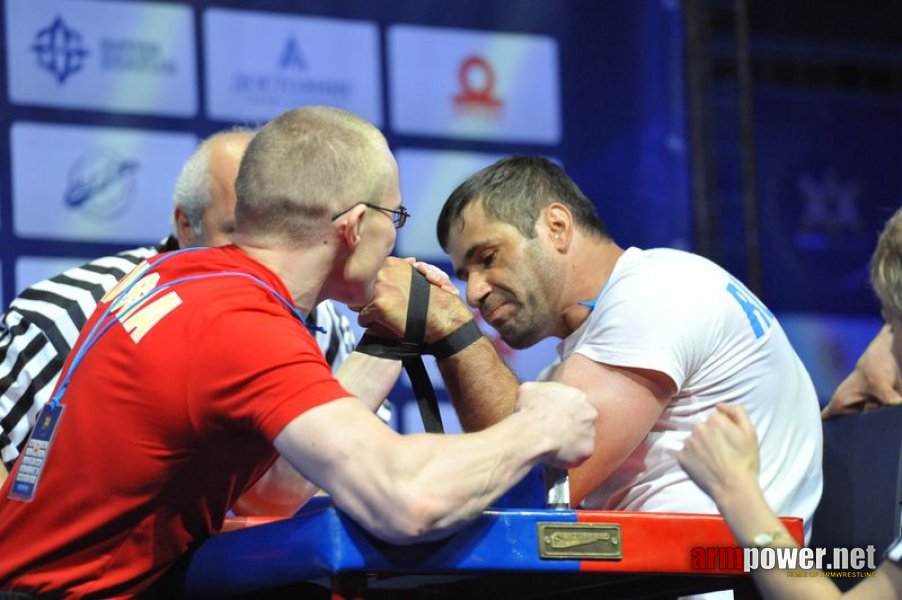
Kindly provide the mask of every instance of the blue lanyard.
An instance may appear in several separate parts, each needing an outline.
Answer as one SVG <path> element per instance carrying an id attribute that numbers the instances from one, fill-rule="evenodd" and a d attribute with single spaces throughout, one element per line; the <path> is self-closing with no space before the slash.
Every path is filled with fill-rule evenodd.
<path id="1" fill-rule="evenodd" d="M 610 275 L 608 279 L 595 299 L 588 301 L 578 301 L 577 304 L 586 307 L 590 310 L 590 314 L 594 310 L 597 304 L 601 297 L 604 293 L 607 288 L 610 281 Z"/>
<path id="2" fill-rule="evenodd" d="M 121 298 L 125 298 L 130 290 L 147 274 L 162 263 L 176 255 L 203 248 L 188 248 L 168 253 L 152 264 L 138 277 L 131 282 L 112 300 L 107 308 L 94 325 L 77 352 L 56 392 L 50 402 L 51 407 L 57 407 L 71 380 L 73 373 L 86 354 L 96 343 L 103 334 L 115 323 L 125 318 L 140 305 L 147 302 L 153 297 L 176 284 L 219 277 L 236 276 L 250 279 L 268 291 L 290 310 L 293 315 L 307 328 L 326 333 L 325 329 L 321 327 L 310 326 L 298 309 L 264 281 L 257 277 L 247 273 L 235 271 L 227 271 L 183 277 L 154 288 L 147 294 L 138 299 L 122 310 L 114 317 L 108 320 L 109 313 L 117 304 Z"/>

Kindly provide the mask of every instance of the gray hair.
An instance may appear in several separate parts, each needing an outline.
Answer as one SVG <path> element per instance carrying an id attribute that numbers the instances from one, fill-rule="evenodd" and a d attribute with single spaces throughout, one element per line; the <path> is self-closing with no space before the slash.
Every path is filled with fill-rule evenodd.
<path id="1" fill-rule="evenodd" d="M 176 180 L 173 196 L 173 207 L 181 209 L 190 224 L 193 236 L 198 237 L 202 236 L 203 220 L 204 214 L 212 199 L 212 177 L 210 161 L 213 148 L 220 140 L 237 135 L 254 135 L 257 130 L 253 128 L 241 126 L 234 126 L 233 128 L 215 133 L 202 141 L 194 151 L 183 166 Z M 173 234 L 177 234 L 176 224 L 173 217 L 171 226 Z"/>
<path id="2" fill-rule="evenodd" d="M 307 106 L 284 113 L 264 126 L 249 145 L 241 164 L 236 184 L 236 231 L 241 234 L 306 245 L 313 242 L 317 233 L 322 231 L 323 219 L 361 202 L 379 203 L 384 196 L 390 180 L 391 170 L 387 143 L 379 130 L 363 119 L 347 111 L 325 106 Z"/>
<path id="3" fill-rule="evenodd" d="M 899 208 L 886 223 L 878 241 L 870 266 L 870 278 L 873 287 L 884 308 L 894 312 L 896 317 L 902 317 L 902 208 Z"/>

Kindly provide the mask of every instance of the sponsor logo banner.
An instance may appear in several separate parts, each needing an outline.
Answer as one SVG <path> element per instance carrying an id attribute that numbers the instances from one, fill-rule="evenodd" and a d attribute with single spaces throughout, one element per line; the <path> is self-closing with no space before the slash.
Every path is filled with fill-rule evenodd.
<path id="1" fill-rule="evenodd" d="M 402 202 L 412 215 L 406 226 L 398 231 L 395 253 L 399 256 L 414 256 L 428 262 L 444 262 L 449 259 L 439 245 L 436 235 L 436 224 L 444 202 L 455 188 L 472 174 L 500 159 L 504 155 L 496 154 L 450 151 L 423 150 L 402 148 L 395 153 L 401 176 Z"/>
<path id="2" fill-rule="evenodd" d="M 140 243 L 158 240 L 168 230 L 173 186 L 181 167 L 196 145 L 196 138 L 191 134 L 153 132 L 129 129 L 70 126 L 17 122 L 11 128 L 12 177 L 14 229 L 17 236 L 86 241 L 134 241 Z"/>
<path id="3" fill-rule="evenodd" d="M 148 3 L 124 3 L 88 0 L 41 0 L 8 0 L 6 4 L 6 38 L 10 101 L 21 104 L 80 108 L 129 113 L 192 116 L 197 112 L 193 14 L 189 6 Z"/>
<path id="4" fill-rule="evenodd" d="M 349 110 L 377 125 L 381 124 L 382 116 L 378 29 L 375 23 L 332 19 L 269 14 L 213 8 L 204 12 L 207 107 L 209 117 L 224 120 L 264 121 L 300 105 L 325 104 Z"/>
<path id="5" fill-rule="evenodd" d="M 389 30 L 388 42 L 392 126 L 398 133 L 453 138 L 556 144 L 561 141 L 561 128 L 558 53 L 556 40 L 544 36 L 481 32 L 409 26 L 392 26 Z"/>

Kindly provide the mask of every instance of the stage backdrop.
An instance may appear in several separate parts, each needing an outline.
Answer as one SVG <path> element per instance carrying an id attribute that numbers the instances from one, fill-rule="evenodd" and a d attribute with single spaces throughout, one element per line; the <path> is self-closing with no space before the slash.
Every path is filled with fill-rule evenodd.
<path id="1" fill-rule="evenodd" d="M 597 204 L 621 244 L 688 247 L 691 241 L 680 4 L 676 2 L 629 3 L 591 0 L 462 1 L 396 0 L 382 2 L 274 1 L 123 2 L 88 0 L 4 0 L 2 13 L 5 59 L 0 67 L 2 141 L 0 145 L 0 261 L 3 305 L 26 285 L 90 258 L 156 241 L 168 233 L 172 186 L 180 166 L 199 139 L 233 124 L 259 124 L 287 109 L 306 104 L 328 104 L 354 111 L 382 128 L 399 160 L 404 202 L 414 216 L 398 238 L 397 251 L 449 266 L 434 237 L 435 216 L 449 191 L 471 172 L 506 154 L 544 154 L 563 164 Z M 554 355 L 552 342 L 528 353 L 501 350 L 524 377 L 534 376 Z M 399 427 L 413 428 L 403 388 L 397 394 Z"/>
<path id="2" fill-rule="evenodd" d="M 88 259 L 156 241 L 168 234 L 173 182 L 181 165 L 199 139 L 234 124 L 257 125 L 290 108 L 306 104 L 328 104 L 351 110 L 378 125 L 388 138 L 400 164 L 403 201 L 414 216 L 399 234 L 396 252 L 449 266 L 434 237 L 435 218 L 447 194 L 468 174 L 506 154 L 543 154 L 561 163 L 596 204 L 617 241 L 624 246 L 692 248 L 691 218 L 681 5 L 677 0 L 623 2 L 616 0 L 386 0 L 381 2 L 196 0 L 192 2 L 68 0 L 2 0 L 0 35 L 5 60 L 0 61 L 0 181 L 0 294 L 4 307 L 26 285 Z M 522 377 L 533 378 L 554 356 L 554 341 L 517 353 L 499 343 L 499 349 Z M 394 392 L 399 429 L 417 428 L 406 385 Z M 781 254 L 765 256 L 768 269 L 790 269 L 767 276 L 798 281 L 804 270 Z M 783 302 L 790 287 L 778 281 L 770 287 L 777 309 L 816 311 L 816 302 Z M 813 185 L 844 185 L 844 173 L 811 163 Z M 765 221 L 779 239 L 767 243 L 768 252 L 783 253 L 783 230 Z M 803 311 L 798 331 L 812 331 Z M 846 365 L 830 367 L 833 379 Z"/>

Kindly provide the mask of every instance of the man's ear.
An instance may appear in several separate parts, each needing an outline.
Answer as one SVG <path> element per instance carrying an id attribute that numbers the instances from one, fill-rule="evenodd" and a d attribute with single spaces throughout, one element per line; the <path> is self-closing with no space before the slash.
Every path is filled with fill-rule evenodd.
<path id="1" fill-rule="evenodd" d="M 545 226 L 548 230 L 551 241 L 556 250 L 560 252 L 566 252 L 570 245 L 573 237 L 574 223 L 572 214 L 566 206 L 558 202 L 553 202 L 546 207 L 543 216 Z"/>
<path id="2" fill-rule="evenodd" d="M 175 226 L 174 232 L 179 243 L 179 248 L 186 248 L 191 246 L 193 241 L 194 236 L 190 222 L 186 214 L 180 207 L 175 207 L 173 215 L 173 219 Z"/>
<path id="3" fill-rule="evenodd" d="M 350 210 L 337 221 L 335 223 L 339 239 L 346 249 L 349 251 L 353 250 L 359 244 L 361 237 L 361 230 L 363 218 L 366 212 L 366 206 L 361 204 Z"/>

